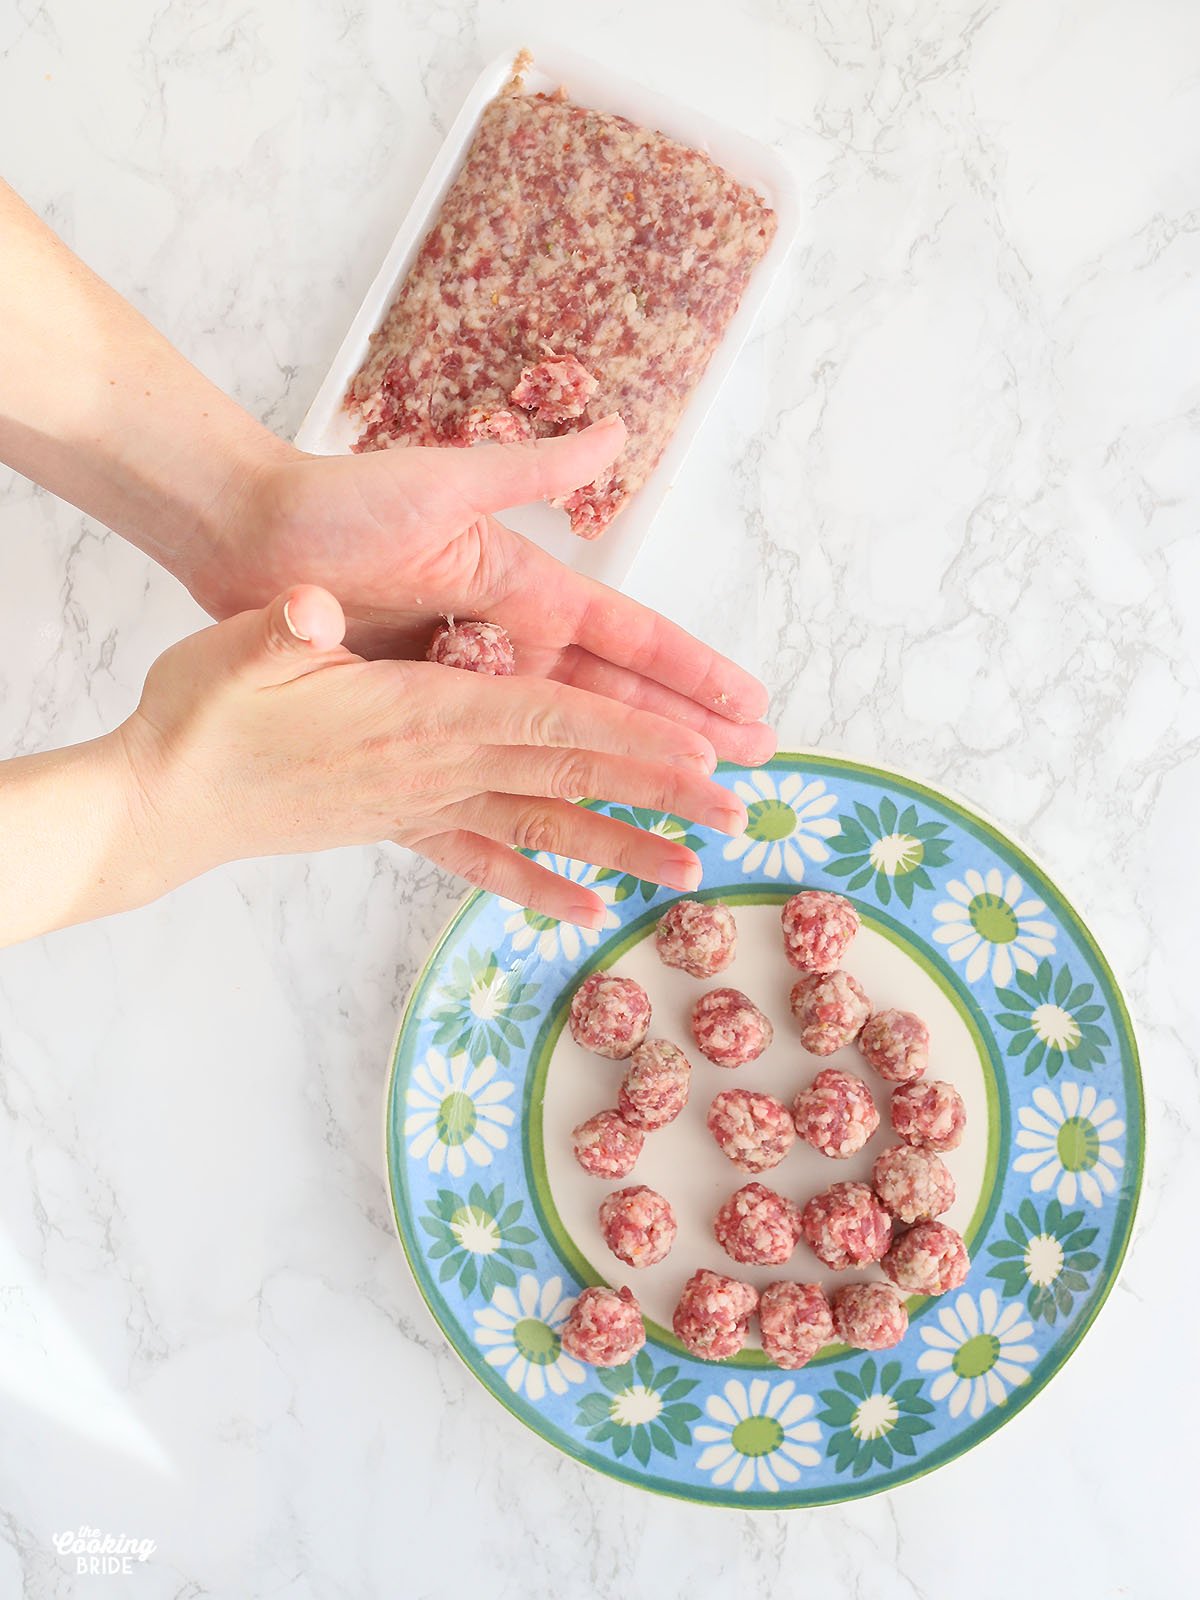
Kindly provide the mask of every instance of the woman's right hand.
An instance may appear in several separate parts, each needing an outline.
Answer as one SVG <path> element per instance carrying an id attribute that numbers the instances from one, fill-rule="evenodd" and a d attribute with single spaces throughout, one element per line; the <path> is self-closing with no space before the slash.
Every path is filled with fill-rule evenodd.
<path id="1" fill-rule="evenodd" d="M 738 834 L 747 820 L 739 800 L 709 778 L 717 758 L 707 738 L 677 722 L 590 692 L 536 677 L 493 678 L 422 662 L 360 659 L 341 646 L 346 623 L 338 602 L 325 589 L 298 585 L 262 610 L 240 613 L 170 648 L 151 669 L 139 707 L 117 733 L 133 774 L 138 833 L 174 884 L 228 860 L 391 839 L 484 888 L 559 919 L 597 927 L 604 911 L 598 896 L 516 852 L 513 845 L 607 866 L 686 892 L 699 885 L 700 863 L 687 847 L 569 803 L 586 795 L 669 812 L 724 832 Z"/>

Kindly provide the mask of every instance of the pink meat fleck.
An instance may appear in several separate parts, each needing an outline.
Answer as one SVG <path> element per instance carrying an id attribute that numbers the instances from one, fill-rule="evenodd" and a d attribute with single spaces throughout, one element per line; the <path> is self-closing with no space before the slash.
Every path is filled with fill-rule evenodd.
<path id="1" fill-rule="evenodd" d="M 489 413 L 474 407 L 464 418 L 461 433 L 465 444 L 488 443 L 517 443 L 528 442 L 536 436 L 528 419 L 504 408 Z"/>

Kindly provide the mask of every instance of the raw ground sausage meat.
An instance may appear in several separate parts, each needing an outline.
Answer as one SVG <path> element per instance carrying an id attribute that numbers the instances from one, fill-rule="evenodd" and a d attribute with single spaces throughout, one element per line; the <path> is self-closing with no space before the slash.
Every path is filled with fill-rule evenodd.
<path id="1" fill-rule="evenodd" d="M 515 668 L 515 652 L 506 631 L 497 624 L 480 621 L 457 622 L 449 618 L 435 631 L 427 652 L 428 661 L 457 669 L 497 676 L 513 675 Z"/>
<path id="2" fill-rule="evenodd" d="M 628 1125 L 647 1131 L 659 1129 L 674 1120 L 687 1102 L 690 1087 L 691 1067 L 682 1051 L 667 1040 L 647 1039 L 634 1049 L 618 1092 L 618 1108 Z"/>
<path id="3" fill-rule="evenodd" d="M 965 1105 L 957 1090 L 949 1083 L 939 1080 L 926 1080 L 900 1086 L 893 1093 L 891 1104 L 891 1120 L 895 1132 L 909 1145 L 943 1153 L 953 1150 L 960 1144 L 966 1121 Z"/>
<path id="4" fill-rule="evenodd" d="M 461 444 L 463 414 L 475 406 L 489 414 L 506 407 L 525 367 L 573 355 L 600 381 L 581 416 L 534 425 L 543 437 L 619 411 L 630 434 L 622 456 L 594 482 L 565 499 L 573 531 L 596 538 L 653 470 L 775 233 L 776 219 L 760 197 L 698 152 L 616 116 L 573 104 L 562 95 L 522 94 L 519 61 L 512 83 L 485 108 L 464 164 L 346 395 L 346 407 L 363 424 L 356 451 L 403 445 Z"/>
<path id="5" fill-rule="evenodd" d="M 583 1290 L 563 1325 L 560 1336 L 562 1348 L 566 1353 L 589 1365 L 601 1367 L 621 1366 L 645 1344 L 645 1330 L 642 1315 L 632 1292 L 627 1288 L 616 1290 L 593 1285 Z"/>
<path id="6" fill-rule="evenodd" d="M 696 1003 L 692 1015 L 692 1033 L 699 1048 L 708 1060 L 721 1067 L 735 1068 L 756 1059 L 773 1041 L 773 1027 L 768 1018 L 740 991 L 730 988 L 721 988 L 709 992 Z"/>
<path id="7" fill-rule="evenodd" d="M 790 1008 L 800 1027 L 800 1043 L 809 1053 L 821 1056 L 828 1055 L 853 1042 L 870 1016 L 870 1004 L 861 986 L 849 973 L 839 969 L 828 973 L 805 973 L 793 986 L 790 993 Z"/>
<path id="8" fill-rule="evenodd" d="M 599 1209 L 599 1223 L 605 1242 L 614 1255 L 632 1267 L 643 1267 L 656 1264 L 667 1257 L 676 1236 L 677 1224 L 671 1205 L 662 1195 L 645 1186 L 630 1186 L 606 1196 Z"/>
<path id="9" fill-rule="evenodd" d="M 796 1136 L 791 1114 L 783 1103 L 772 1096 L 741 1089 L 731 1089 L 718 1092 L 711 1104 L 707 1118 L 707 1125 L 718 1145 L 735 1166 L 749 1173 L 758 1173 L 769 1169 L 781 1162 L 793 1144 Z"/>
<path id="10" fill-rule="evenodd" d="M 699 978 L 714 976 L 732 963 L 736 953 L 737 929 L 732 910 L 718 902 L 700 902 L 684 899 L 670 906 L 657 925 L 656 945 L 659 956 L 665 964 Z"/>
<path id="11" fill-rule="evenodd" d="M 875 1160 L 871 1183 L 877 1196 L 891 1214 L 903 1223 L 910 1224 L 942 1215 L 954 1204 L 956 1188 L 953 1178 L 939 1156 L 932 1152 L 900 1144 L 885 1149 Z"/>
<path id="12" fill-rule="evenodd" d="M 834 1292 L 831 1302 L 834 1331 L 841 1341 L 855 1348 L 873 1351 L 892 1347 L 900 1343 L 907 1331 L 909 1319 L 907 1309 L 899 1294 L 891 1285 L 877 1282 L 864 1282 L 844 1286 Z"/>
<path id="13" fill-rule="evenodd" d="M 651 1017 L 651 1005 L 645 990 L 634 980 L 597 972 L 589 976 L 575 993 L 570 1006 L 569 1025 L 572 1036 L 579 1045 L 609 1059 L 625 1059 L 646 1037 Z"/>
<path id="14" fill-rule="evenodd" d="M 645 1135 L 640 1131 L 630 1127 L 616 1110 L 603 1110 L 578 1125 L 572 1132 L 573 1149 L 579 1166 L 590 1175 L 603 1178 L 623 1178 L 631 1172 L 643 1148 Z"/>
<path id="15" fill-rule="evenodd" d="M 462 430 L 463 442 L 467 444 L 484 443 L 514 443 L 527 442 L 534 437 L 532 426 L 528 418 L 503 409 L 488 413 L 479 408 L 472 408 L 463 419 Z"/>
<path id="16" fill-rule="evenodd" d="M 672 1324 L 675 1334 L 693 1355 L 709 1360 L 723 1360 L 738 1354 L 746 1342 L 750 1318 L 758 1303 L 758 1294 L 750 1284 L 701 1268 L 688 1279 L 674 1312 Z"/>
<path id="17" fill-rule="evenodd" d="M 790 964 L 804 971 L 829 972 L 839 967 L 859 928 L 858 914 L 851 902 L 839 895 L 823 890 L 806 890 L 792 896 L 784 905 L 781 912 L 785 954 Z"/>
<path id="18" fill-rule="evenodd" d="M 819 1259 L 834 1271 L 879 1261 L 888 1249 L 892 1235 L 892 1220 L 866 1184 L 850 1181 L 836 1183 L 810 1200 L 801 1212 L 801 1233 Z"/>
<path id="19" fill-rule="evenodd" d="M 919 1221 L 896 1241 L 882 1259 L 883 1270 L 898 1287 L 908 1293 L 939 1295 L 960 1286 L 969 1272 L 969 1259 L 963 1239 L 955 1230 L 938 1221 Z"/>
<path id="20" fill-rule="evenodd" d="M 763 1291 L 760 1301 L 758 1315 L 763 1351 L 776 1366 L 790 1370 L 801 1368 L 833 1338 L 833 1323 L 829 1304 L 819 1285 L 777 1281 Z"/>
<path id="21" fill-rule="evenodd" d="M 909 1083 L 921 1077 L 928 1066 L 930 1037 L 927 1025 L 913 1013 L 889 1008 L 873 1015 L 865 1025 L 859 1039 L 859 1048 L 871 1066 L 886 1080 L 896 1083 Z"/>
<path id="22" fill-rule="evenodd" d="M 549 358 L 523 370 L 520 380 L 510 393 L 510 402 L 523 410 L 532 412 L 538 421 L 559 423 L 582 416 L 589 400 L 599 387 L 597 379 L 574 357 L 569 355 L 559 358 Z"/>
<path id="23" fill-rule="evenodd" d="M 714 1234 L 717 1241 L 730 1257 L 741 1264 L 776 1265 L 787 1261 L 794 1251 L 799 1236 L 800 1219 L 797 1207 L 775 1191 L 759 1183 L 751 1183 L 736 1191 L 718 1210 L 714 1223 Z"/>
<path id="24" fill-rule="evenodd" d="M 799 1137 L 826 1156 L 837 1159 L 847 1158 L 860 1151 L 877 1130 L 880 1118 L 869 1088 L 863 1080 L 840 1069 L 830 1067 L 818 1072 L 809 1087 L 798 1094 L 793 1105 L 794 1125 Z"/>

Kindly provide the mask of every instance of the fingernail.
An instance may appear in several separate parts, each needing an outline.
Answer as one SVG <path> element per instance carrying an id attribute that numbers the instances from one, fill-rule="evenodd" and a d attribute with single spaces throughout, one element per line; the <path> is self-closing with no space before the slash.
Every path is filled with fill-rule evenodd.
<path id="1" fill-rule="evenodd" d="M 664 864 L 659 873 L 659 880 L 663 886 L 686 892 L 690 892 L 698 888 L 702 878 L 702 869 L 698 861 L 684 862 L 673 861 Z"/>
<path id="2" fill-rule="evenodd" d="M 293 620 L 290 609 L 290 600 L 284 602 L 283 613 L 284 619 L 290 633 L 298 640 L 302 642 L 311 642 L 311 636 L 300 631 Z"/>
<path id="3" fill-rule="evenodd" d="M 600 420 L 594 425 L 601 428 L 610 427 L 622 420 L 619 412 L 613 412 Z"/>
<path id="4" fill-rule="evenodd" d="M 590 903 L 580 903 L 570 908 L 564 920 L 591 929 L 600 929 L 604 923 L 605 912 L 602 908 Z"/>
<path id="5" fill-rule="evenodd" d="M 734 836 L 744 833 L 748 820 L 744 808 L 714 807 L 705 817 L 706 824 L 718 831 Z"/>

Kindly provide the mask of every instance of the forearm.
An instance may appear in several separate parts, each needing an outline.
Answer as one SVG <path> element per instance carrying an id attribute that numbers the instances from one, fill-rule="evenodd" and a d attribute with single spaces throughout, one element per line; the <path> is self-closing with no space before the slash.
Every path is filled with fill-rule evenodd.
<path id="1" fill-rule="evenodd" d="M 237 521 L 237 509 L 263 463 L 292 451 L 199 373 L 133 308 L 78 260 L 5 184 L 0 181 L 0 460 L 91 514 L 140 547 L 192 587 L 223 532 Z"/>
<path id="2" fill-rule="evenodd" d="M 64 749 L 0 762 L 0 948 L 56 929 L 147 903 L 179 882 L 155 845 L 149 820 L 140 814 L 138 796 L 119 733 Z"/>

